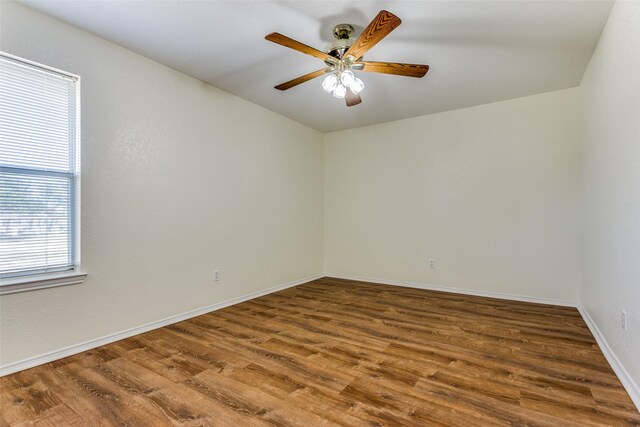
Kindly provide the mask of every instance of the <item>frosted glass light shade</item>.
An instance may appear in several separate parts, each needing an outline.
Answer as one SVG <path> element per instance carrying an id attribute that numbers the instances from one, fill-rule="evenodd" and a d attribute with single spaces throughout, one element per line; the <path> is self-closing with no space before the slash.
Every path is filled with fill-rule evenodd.
<path id="1" fill-rule="evenodd" d="M 337 84 L 334 91 L 333 92 L 333 96 L 336 98 L 341 99 L 345 97 L 346 93 L 346 86 L 345 86 L 342 84 Z"/>
<path id="2" fill-rule="evenodd" d="M 355 76 L 353 72 L 349 70 L 346 70 L 341 73 L 341 77 L 340 78 L 341 82 L 344 86 L 349 87 L 352 85 L 355 80 Z"/>
<path id="3" fill-rule="evenodd" d="M 364 83 L 359 78 L 355 78 L 354 82 L 351 84 L 350 89 L 354 92 L 352 93 L 357 94 L 361 92 L 364 88 Z"/>
<path id="4" fill-rule="evenodd" d="M 334 74 L 330 74 L 324 78 L 322 85 L 322 88 L 327 92 L 333 92 L 336 87 L 338 83 L 338 79 L 336 75 Z"/>

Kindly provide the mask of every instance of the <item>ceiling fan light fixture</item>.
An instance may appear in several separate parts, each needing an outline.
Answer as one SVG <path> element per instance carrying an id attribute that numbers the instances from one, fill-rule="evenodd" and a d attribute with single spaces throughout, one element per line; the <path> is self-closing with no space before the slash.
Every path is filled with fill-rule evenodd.
<path id="1" fill-rule="evenodd" d="M 339 83 L 340 84 L 337 84 L 333 92 L 333 95 L 335 98 L 342 99 L 345 97 L 347 88 L 343 84 Z"/>
<path id="2" fill-rule="evenodd" d="M 322 87 L 325 91 L 329 93 L 334 91 L 335 90 L 338 83 L 338 79 L 336 75 L 334 74 L 330 74 L 325 77 L 322 84 Z"/>
<path id="3" fill-rule="evenodd" d="M 354 81 L 350 86 L 350 88 L 354 94 L 357 94 L 361 92 L 364 88 L 365 87 L 364 84 L 361 79 L 360 79 L 356 77 L 354 80 Z"/>

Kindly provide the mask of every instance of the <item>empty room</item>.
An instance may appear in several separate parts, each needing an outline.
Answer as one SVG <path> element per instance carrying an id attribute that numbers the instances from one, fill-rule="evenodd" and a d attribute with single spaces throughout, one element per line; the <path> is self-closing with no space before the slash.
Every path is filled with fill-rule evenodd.
<path id="1" fill-rule="evenodd" d="M 0 426 L 640 426 L 640 0 L 319 1 L 219 0 L 0 0 Z"/>

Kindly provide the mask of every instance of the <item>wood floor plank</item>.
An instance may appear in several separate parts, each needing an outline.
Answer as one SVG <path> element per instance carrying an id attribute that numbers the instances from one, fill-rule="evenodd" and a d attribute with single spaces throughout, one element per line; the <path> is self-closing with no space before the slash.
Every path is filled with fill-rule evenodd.
<path id="1" fill-rule="evenodd" d="M 484 425 L 579 426 L 640 426 L 640 415 L 599 349 L 577 309 L 337 279 L 323 278 L 11 375 L 0 378 L 0 426 L 255 426 L 349 426 L 370 425 L 435 426 Z"/>

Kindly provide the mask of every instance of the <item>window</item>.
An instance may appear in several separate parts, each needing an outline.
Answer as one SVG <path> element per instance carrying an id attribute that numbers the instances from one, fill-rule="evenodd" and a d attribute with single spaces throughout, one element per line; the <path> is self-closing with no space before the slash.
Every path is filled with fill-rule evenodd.
<path id="1" fill-rule="evenodd" d="M 0 289 L 1 293 L 67 284 L 85 275 L 77 273 L 79 263 L 78 243 L 79 171 L 79 77 L 20 59 L 0 52 Z"/>

